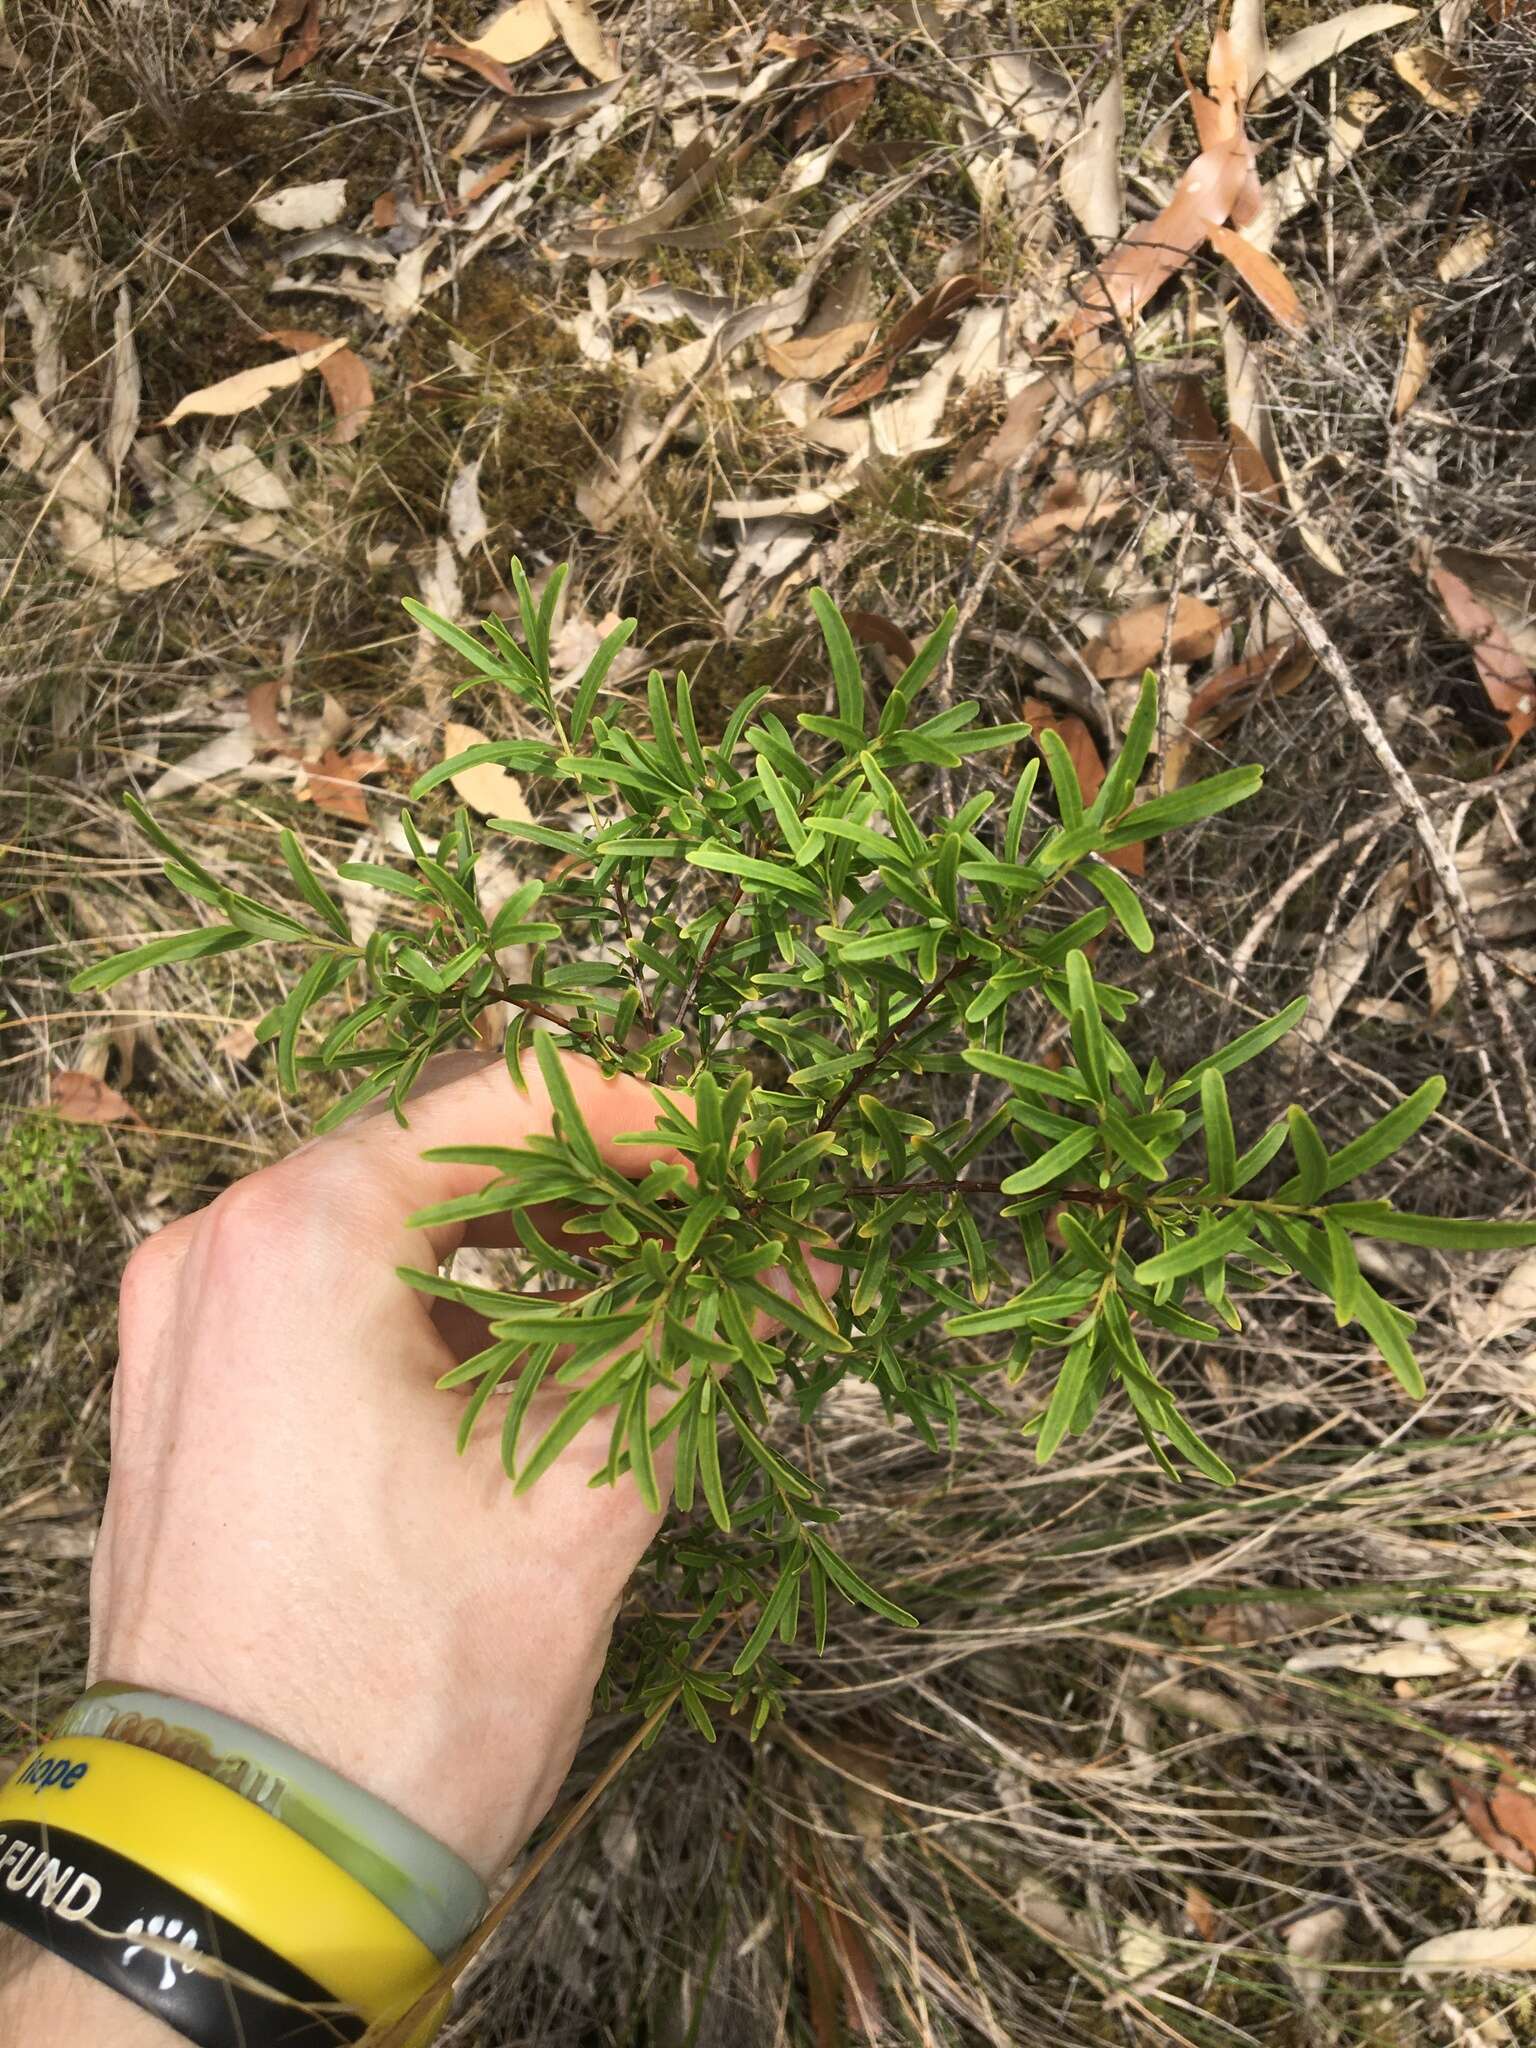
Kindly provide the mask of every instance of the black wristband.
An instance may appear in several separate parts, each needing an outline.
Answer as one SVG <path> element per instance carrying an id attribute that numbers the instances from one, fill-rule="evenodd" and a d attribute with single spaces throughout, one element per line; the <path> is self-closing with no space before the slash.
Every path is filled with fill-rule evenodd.
<path id="1" fill-rule="evenodd" d="M 330 2048 L 359 2040 L 367 2028 L 361 2016 L 334 2000 L 321 1986 L 225 1919 L 141 1866 L 80 1836 L 39 1822 L 8 1822 L 0 1833 L 0 1922 L 92 1976 L 203 2048 Z M 145 1934 L 171 1944 L 178 1955 L 143 1944 Z"/>

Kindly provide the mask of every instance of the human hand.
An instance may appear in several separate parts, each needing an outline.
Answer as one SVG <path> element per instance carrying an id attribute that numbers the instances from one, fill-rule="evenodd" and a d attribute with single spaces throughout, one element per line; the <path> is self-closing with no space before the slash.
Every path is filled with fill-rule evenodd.
<path id="1" fill-rule="evenodd" d="M 450 1143 L 516 1144 L 551 1127 L 547 1093 L 532 1061 L 522 1096 L 499 1061 L 442 1081 L 412 1102 L 409 1130 L 369 1115 L 233 1186 L 205 1210 L 170 1225 L 135 1252 L 124 1277 L 109 1494 L 92 1580 L 92 1675 L 186 1697 L 267 1730 L 390 1802 L 490 1876 L 546 1812 L 572 1760 L 625 1584 L 659 1525 L 630 1480 L 593 1490 L 587 1483 L 606 1458 L 610 1418 L 600 1414 L 526 1494 L 515 1496 L 500 1465 L 494 1428 L 455 1453 L 453 1396 L 435 1390 L 438 1376 L 485 1340 L 454 1306 L 429 1300 L 395 1276 L 398 1265 L 433 1268 L 463 1241 L 512 1243 L 508 1218 L 428 1232 L 408 1229 L 408 1215 L 485 1184 L 486 1170 L 425 1162 L 422 1151 Z M 649 1087 L 571 1056 L 566 1067 L 592 1135 L 613 1164 L 633 1176 L 674 1155 L 663 1143 L 615 1145 L 657 1120 Z M 566 1396 L 554 1387 L 533 1397 L 525 1441 L 535 1441 Z"/>

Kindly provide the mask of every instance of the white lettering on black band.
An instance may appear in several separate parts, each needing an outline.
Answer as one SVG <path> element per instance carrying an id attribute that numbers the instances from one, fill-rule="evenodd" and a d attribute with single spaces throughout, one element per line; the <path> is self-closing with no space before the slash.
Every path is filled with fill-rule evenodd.
<path id="1" fill-rule="evenodd" d="M 0 1830 L 0 1926 L 7 1926 L 127 1997 L 203 2048 L 330 2048 L 357 2041 L 366 2029 L 361 2016 L 334 2001 L 319 1984 L 193 1897 L 115 1852 L 43 1822 L 17 1821 Z"/>

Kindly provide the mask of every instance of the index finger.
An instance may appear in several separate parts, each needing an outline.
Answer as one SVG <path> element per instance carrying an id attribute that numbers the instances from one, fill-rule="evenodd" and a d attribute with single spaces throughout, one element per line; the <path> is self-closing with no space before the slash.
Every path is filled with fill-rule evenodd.
<path id="1" fill-rule="evenodd" d="M 424 1242 L 435 1262 L 448 1258 L 466 1238 L 462 1222 L 412 1230 L 405 1219 L 419 1211 L 478 1192 L 496 1179 L 495 1168 L 424 1158 L 435 1148 L 471 1145 L 521 1149 L 531 1136 L 551 1134 L 553 1106 L 542 1074 L 530 1053 L 523 1060 L 523 1089 L 517 1087 L 502 1058 L 492 1058 L 408 1101 L 409 1124 L 403 1129 L 388 1115 L 362 1119 L 329 1135 L 291 1163 L 344 1190 L 353 1226 L 394 1265 L 420 1260 Z M 629 1074 L 604 1075 L 597 1063 L 584 1055 L 564 1052 L 561 1062 L 579 1111 L 603 1160 L 630 1178 L 643 1176 L 653 1163 L 681 1163 L 681 1155 L 660 1137 L 620 1145 L 620 1139 L 654 1130 L 659 1112 L 651 1085 Z"/>

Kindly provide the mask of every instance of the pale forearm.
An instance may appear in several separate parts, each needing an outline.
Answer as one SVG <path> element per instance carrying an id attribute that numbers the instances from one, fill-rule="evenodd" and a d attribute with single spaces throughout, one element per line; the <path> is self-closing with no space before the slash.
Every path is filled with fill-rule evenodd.
<path id="1" fill-rule="evenodd" d="M 86 2042 L 93 2048 L 174 2048 L 180 2037 L 158 2020 L 85 1973 L 61 1961 L 23 1937 L 0 1928 L 0 2041 L 27 2044 L 27 2048 L 79 2048 Z"/>

